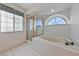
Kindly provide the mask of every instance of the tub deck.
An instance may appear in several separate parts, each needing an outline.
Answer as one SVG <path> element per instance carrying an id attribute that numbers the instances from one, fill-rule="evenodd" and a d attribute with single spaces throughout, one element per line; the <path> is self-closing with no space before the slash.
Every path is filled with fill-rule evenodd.
<path id="1" fill-rule="evenodd" d="M 57 43 L 57 42 L 46 41 L 48 41 L 39 37 L 35 37 L 35 38 L 33 38 L 32 44 L 38 52 L 39 51 L 42 55 L 46 55 L 46 56 L 79 56 L 79 49 L 76 49 L 76 47 L 73 47 L 73 46 L 66 46 L 64 43 Z M 78 47 L 77 48 L 78 48 Z"/>

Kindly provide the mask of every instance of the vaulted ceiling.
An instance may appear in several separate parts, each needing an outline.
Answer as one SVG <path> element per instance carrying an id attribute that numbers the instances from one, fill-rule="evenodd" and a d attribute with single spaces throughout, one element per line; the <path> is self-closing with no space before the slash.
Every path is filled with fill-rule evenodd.
<path id="1" fill-rule="evenodd" d="M 53 13 L 58 12 L 65 9 L 70 8 L 72 4 L 66 3 L 17 3 L 15 4 L 25 9 L 26 10 L 26 14 L 29 14 L 27 15 L 32 14 L 45 15 L 48 15 Z M 53 12 L 51 11 L 53 8 L 54 11 Z"/>
<path id="2" fill-rule="evenodd" d="M 26 15 L 44 15 L 42 16 L 46 15 L 49 15 L 53 13 L 58 12 L 65 9 L 69 8 L 73 5 L 70 3 L 15 3 L 13 4 L 22 8 L 26 11 Z M 55 10 L 53 12 L 50 10 Z"/>

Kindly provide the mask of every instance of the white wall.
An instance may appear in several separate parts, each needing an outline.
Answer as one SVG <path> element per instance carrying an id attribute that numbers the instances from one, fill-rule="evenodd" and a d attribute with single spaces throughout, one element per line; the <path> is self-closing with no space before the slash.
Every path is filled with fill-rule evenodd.
<path id="1" fill-rule="evenodd" d="M 71 14 L 71 6 L 70 8 L 63 10 L 59 12 L 54 13 L 50 15 L 44 16 L 44 19 L 45 23 L 48 18 L 49 17 L 52 15 L 59 14 L 61 14 L 65 16 L 70 20 Z"/>
<path id="2" fill-rule="evenodd" d="M 14 32 L 4 33 L 0 33 L 0 52 L 12 47 L 16 46 L 17 45 L 25 42 L 26 40 L 26 22 L 24 18 L 24 30 L 21 32 Z M 19 10 L 21 8 L 17 7 L 13 9 L 17 9 L 16 8 Z M 16 7 L 13 5 L 12 5 L 12 6 Z M 21 11 L 23 11 L 22 9 Z M 10 4 L 10 6 L 11 6 L 11 5 Z"/>
<path id="3" fill-rule="evenodd" d="M 70 24 L 65 25 L 65 24 L 61 25 L 49 25 L 45 26 L 44 33 L 45 34 L 47 34 L 51 36 L 55 35 L 67 37 L 67 38 L 71 39 L 70 36 L 70 32 L 71 34 L 70 29 Z"/>
<path id="4" fill-rule="evenodd" d="M 72 35 L 71 36 L 74 41 L 78 43 L 76 44 L 79 44 L 79 3 L 77 3 L 73 5 L 72 8 L 71 16 L 71 20 L 70 24 L 71 22 L 71 27 Z"/>
<path id="5" fill-rule="evenodd" d="M 63 36 L 68 38 L 71 39 L 71 35 L 69 34 L 71 34 L 70 27 L 71 29 L 70 24 L 66 24 L 68 25 L 55 25 L 51 26 L 53 25 L 49 26 L 50 25 L 46 26 L 46 24 L 44 28 L 44 33 L 47 34 L 52 35 L 50 36 L 54 35 Z M 63 10 L 59 12 L 58 12 L 51 15 L 58 14 L 62 14 L 68 18 L 68 20 L 70 20 L 71 14 L 71 8 L 70 8 Z M 46 17 L 45 16 L 44 22 L 46 22 L 46 20 L 47 20 L 49 16 L 52 16 L 50 15 Z"/>

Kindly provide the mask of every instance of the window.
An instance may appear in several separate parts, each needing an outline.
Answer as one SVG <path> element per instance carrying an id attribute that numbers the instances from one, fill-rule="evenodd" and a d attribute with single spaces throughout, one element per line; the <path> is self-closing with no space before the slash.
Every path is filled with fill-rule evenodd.
<path id="1" fill-rule="evenodd" d="M 23 21 L 24 13 L 21 12 L 9 7 L 5 5 L 0 3 L 0 32 L 10 32 L 19 31 L 23 31 Z"/>
<path id="2" fill-rule="evenodd" d="M 0 11 L 1 13 L 1 32 L 8 32 L 13 31 L 13 14 L 5 11 L 0 10 L 2 11 Z"/>
<path id="3" fill-rule="evenodd" d="M 15 31 L 22 31 L 23 29 L 23 17 L 21 16 L 15 15 Z"/>
<path id="4" fill-rule="evenodd" d="M 43 19 L 39 17 L 37 17 L 36 20 L 36 34 L 39 35 L 43 34 Z"/>
<path id="5" fill-rule="evenodd" d="M 0 16 L 1 20 L 0 18 L 1 28 L 1 32 L 9 32 L 18 31 L 22 31 L 23 29 L 23 17 L 18 15 L 13 14 L 2 10 L 0 10 L 0 14 L 2 14 Z"/>
<path id="6" fill-rule="evenodd" d="M 65 19 L 61 17 L 56 16 L 58 17 L 53 17 L 52 19 L 48 21 L 48 25 L 53 25 L 62 24 L 66 24 Z"/>
<path id="7" fill-rule="evenodd" d="M 41 20 L 37 20 L 36 25 L 37 27 L 41 27 L 42 25 L 42 21 Z"/>

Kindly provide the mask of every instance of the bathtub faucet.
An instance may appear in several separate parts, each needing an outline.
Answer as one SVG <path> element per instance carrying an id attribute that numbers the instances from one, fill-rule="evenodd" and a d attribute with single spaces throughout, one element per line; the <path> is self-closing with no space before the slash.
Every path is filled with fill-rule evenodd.
<path id="1" fill-rule="evenodd" d="M 69 42 L 65 42 L 65 45 L 74 45 L 74 42 L 73 42 L 67 41 Z"/>

